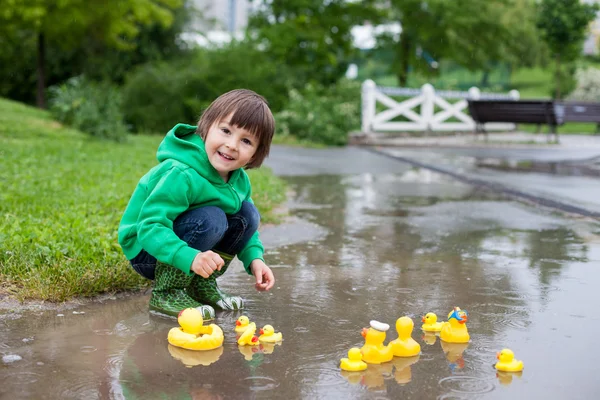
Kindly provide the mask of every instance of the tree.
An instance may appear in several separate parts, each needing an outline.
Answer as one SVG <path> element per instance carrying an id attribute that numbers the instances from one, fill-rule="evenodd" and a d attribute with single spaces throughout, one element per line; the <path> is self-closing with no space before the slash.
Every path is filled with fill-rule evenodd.
<path id="1" fill-rule="evenodd" d="M 45 108 L 46 68 L 46 49 L 49 42 L 58 44 L 64 50 L 74 49 L 89 37 L 93 37 L 96 41 L 109 44 L 115 48 L 130 49 L 135 47 L 134 39 L 139 32 L 139 27 L 157 22 L 165 26 L 170 25 L 173 19 L 172 10 L 182 5 L 182 0 L 111 0 L 103 2 L 101 6 L 93 6 L 88 0 L 5 0 L 0 8 L 0 30 L 3 35 L 27 39 L 32 38 L 36 41 L 36 52 L 37 106 Z"/>
<path id="2" fill-rule="evenodd" d="M 587 4 L 577 0 L 542 0 L 539 6 L 537 24 L 543 39 L 547 44 L 555 61 L 556 78 L 555 98 L 562 98 L 561 84 L 565 76 L 561 70 L 563 65 L 567 65 L 577 60 L 582 55 L 582 46 L 591 21 L 595 18 L 598 10 L 598 4 Z"/>
<path id="3" fill-rule="evenodd" d="M 535 43 L 534 21 L 531 6 L 534 0 L 457 0 L 453 1 L 441 0 L 384 0 L 390 4 L 386 20 L 391 23 L 399 22 L 401 26 L 401 35 L 384 34 L 379 39 L 379 47 L 393 49 L 394 57 L 392 67 L 396 74 L 400 85 L 405 87 L 410 71 L 415 70 L 428 73 L 434 71 L 441 60 L 451 60 L 471 70 L 488 70 L 493 63 L 504 61 L 511 63 L 531 63 L 539 47 Z"/>
<path id="4" fill-rule="evenodd" d="M 344 74 L 352 57 L 356 54 L 351 33 L 351 28 L 367 19 L 375 17 L 375 11 L 371 6 L 374 0 L 367 0 L 360 2 L 352 2 L 344 0 L 264 0 L 262 9 L 250 19 L 248 32 L 259 48 L 263 48 L 274 64 L 285 64 L 294 70 L 298 81 L 303 84 L 308 81 L 314 81 L 326 85 L 334 83 Z"/>

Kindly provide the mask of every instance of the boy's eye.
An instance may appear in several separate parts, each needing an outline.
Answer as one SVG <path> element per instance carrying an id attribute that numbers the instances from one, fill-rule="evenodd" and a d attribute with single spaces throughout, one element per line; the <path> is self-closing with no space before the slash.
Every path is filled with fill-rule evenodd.
<path id="1" fill-rule="evenodd" d="M 226 128 L 221 128 L 222 132 L 226 134 L 229 134 L 230 132 L 230 130 Z"/>
<path id="2" fill-rule="evenodd" d="M 242 139 L 242 142 L 249 145 L 252 145 L 252 142 L 248 139 L 244 138 L 246 139 Z"/>

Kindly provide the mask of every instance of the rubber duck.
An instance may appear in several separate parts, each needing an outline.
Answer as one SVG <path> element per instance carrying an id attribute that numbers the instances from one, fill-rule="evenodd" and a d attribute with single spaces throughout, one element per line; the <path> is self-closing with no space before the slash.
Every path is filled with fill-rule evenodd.
<path id="1" fill-rule="evenodd" d="M 499 361 L 495 364 L 495 368 L 500 371 L 507 372 L 518 372 L 523 370 L 524 366 L 522 361 L 514 359 L 514 353 L 509 349 L 504 349 L 496 354 Z"/>
<path id="2" fill-rule="evenodd" d="M 247 329 L 250 322 L 249 318 L 247 316 L 241 315 L 236 321 L 235 326 L 236 324 L 235 331 L 236 333 L 241 334 Z"/>
<path id="3" fill-rule="evenodd" d="M 361 371 L 367 369 L 367 365 L 362 359 L 361 349 L 355 347 L 348 350 L 348 358 L 342 358 L 340 361 L 340 369 L 347 371 Z"/>
<path id="4" fill-rule="evenodd" d="M 365 343 L 361 349 L 363 357 L 363 361 L 370 364 L 378 364 L 391 361 L 394 355 L 393 350 L 391 345 L 384 346 L 383 342 L 385 341 L 386 336 L 386 332 L 389 328 L 390 325 L 373 320 L 370 323 L 370 328 L 363 328 L 361 334 L 365 339 Z"/>
<path id="5" fill-rule="evenodd" d="M 191 350 L 211 350 L 222 346 L 224 339 L 223 330 L 215 324 L 211 324 L 207 326 L 203 326 L 203 320 L 201 312 L 194 308 L 188 308 L 181 311 L 178 316 L 178 322 L 180 326 L 171 329 L 168 334 L 168 341 L 171 345 Z"/>
<path id="6" fill-rule="evenodd" d="M 254 336 L 254 335 L 256 331 L 256 325 L 254 322 L 250 322 L 252 323 L 249 323 L 247 328 L 237 341 L 238 345 L 243 345 L 254 346 L 259 345 L 259 342 L 258 337 Z"/>
<path id="7" fill-rule="evenodd" d="M 422 319 L 423 324 L 421 327 L 422 330 L 426 332 L 437 332 L 441 331 L 443 324 L 442 322 L 437 322 L 437 315 L 434 313 L 430 312 L 423 316 Z"/>
<path id="8" fill-rule="evenodd" d="M 270 325 L 266 325 L 259 331 L 260 335 L 259 338 L 258 338 L 260 342 L 273 343 L 278 342 L 282 340 L 282 333 L 280 332 L 275 333 L 274 328 Z"/>
<path id="9" fill-rule="evenodd" d="M 217 361 L 223 353 L 224 350 L 222 346 L 213 350 L 201 351 L 194 351 L 181 348 L 169 344 L 168 347 L 169 352 L 172 357 L 182 362 L 185 366 L 189 368 L 200 365 L 207 366 Z"/>
<path id="10" fill-rule="evenodd" d="M 416 356 L 412 357 L 407 357 L 399 358 L 401 357 L 396 357 L 391 361 L 395 368 L 394 375 L 394 379 L 398 384 L 403 385 L 409 383 L 412 379 L 412 374 L 411 365 L 415 364 L 419 360 L 420 356 Z"/>
<path id="11" fill-rule="evenodd" d="M 448 314 L 448 321 L 444 323 L 440 335 L 441 340 L 451 343 L 465 343 L 469 342 L 470 338 L 467 328 L 466 323 L 468 319 L 468 315 L 466 310 L 462 310 L 458 307 L 456 307 Z"/>
<path id="12" fill-rule="evenodd" d="M 411 318 L 407 316 L 402 316 L 396 322 L 396 328 L 399 338 L 390 342 L 393 350 L 393 355 L 397 357 L 413 357 L 419 354 L 421 350 L 420 346 L 411 336 L 414 326 L 414 324 Z"/>

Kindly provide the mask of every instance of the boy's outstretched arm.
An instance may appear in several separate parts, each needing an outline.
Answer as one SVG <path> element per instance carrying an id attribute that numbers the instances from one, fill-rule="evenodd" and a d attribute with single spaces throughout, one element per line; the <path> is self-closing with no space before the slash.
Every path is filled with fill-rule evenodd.
<path id="1" fill-rule="evenodd" d="M 270 268 L 265 264 L 263 260 L 259 259 L 252 260 L 252 262 L 250 267 L 253 275 L 255 276 L 256 281 L 255 286 L 256 290 L 261 291 L 267 291 L 271 289 L 275 283 L 275 279 L 273 274 Z"/>

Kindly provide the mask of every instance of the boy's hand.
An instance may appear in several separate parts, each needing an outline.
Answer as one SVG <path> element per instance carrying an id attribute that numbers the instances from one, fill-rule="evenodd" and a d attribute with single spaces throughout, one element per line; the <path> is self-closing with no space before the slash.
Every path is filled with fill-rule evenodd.
<path id="1" fill-rule="evenodd" d="M 204 278 L 208 278 L 215 270 L 220 270 L 223 265 L 224 265 L 224 261 L 220 255 L 212 251 L 209 250 L 204 252 L 199 253 L 195 258 L 191 266 L 191 270 Z"/>
<path id="2" fill-rule="evenodd" d="M 261 291 L 266 291 L 270 290 L 273 286 L 275 281 L 274 276 L 271 270 L 263 261 L 259 259 L 254 259 L 251 264 L 251 270 L 256 280 L 255 286 L 256 290 Z"/>

